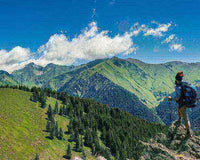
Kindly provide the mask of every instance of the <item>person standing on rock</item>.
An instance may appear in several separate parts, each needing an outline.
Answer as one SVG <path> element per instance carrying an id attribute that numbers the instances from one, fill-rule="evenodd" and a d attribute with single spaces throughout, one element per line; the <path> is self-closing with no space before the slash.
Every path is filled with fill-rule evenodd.
<path id="1" fill-rule="evenodd" d="M 191 136 L 189 122 L 186 110 L 187 109 L 187 105 L 185 97 L 183 93 L 183 87 L 185 84 L 189 84 L 187 82 L 183 82 L 182 80 L 184 75 L 182 71 L 181 71 L 177 73 L 175 77 L 175 85 L 176 83 L 175 90 L 176 96 L 172 98 L 171 96 L 168 96 L 168 99 L 169 101 L 174 100 L 178 103 L 178 120 L 176 120 L 176 124 L 177 123 L 181 124 L 181 120 L 183 117 L 184 124 L 187 131 L 186 136 L 189 137 Z"/>

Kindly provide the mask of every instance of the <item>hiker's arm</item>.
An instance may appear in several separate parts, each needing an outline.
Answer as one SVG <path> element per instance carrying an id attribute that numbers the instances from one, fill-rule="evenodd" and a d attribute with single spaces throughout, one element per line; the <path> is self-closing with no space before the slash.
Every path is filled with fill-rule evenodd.
<path id="1" fill-rule="evenodd" d="M 181 96 L 181 88 L 176 86 L 175 89 L 175 93 L 177 94 L 173 97 L 169 96 L 168 97 L 167 96 L 168 100 L 173 101 L 171 100 L 178 102 L 180 100 Z"/>
<path id="2" fill-rule="evenodd" d="M 181 87 L 177 86 L 176 85 L 175 90 L 176 96 L 171 99 L 175 101 L 178 102 L 180 100 L 181 96 Z"/>

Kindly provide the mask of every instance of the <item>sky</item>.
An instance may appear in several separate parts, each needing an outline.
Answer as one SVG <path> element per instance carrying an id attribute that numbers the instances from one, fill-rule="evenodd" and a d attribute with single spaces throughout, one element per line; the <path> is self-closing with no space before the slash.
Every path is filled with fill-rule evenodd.
<path id="1" fill-rule="evenodd" d="M 46 1 L 32 0 L 0 0 L 0 69 L 10 72 L 23 67 L 27 64 L 31 62 L 44 66 L 49 63 L 53 63 L 61 65 L 68 65 L 84 63 L 95 59 L 104 58 L 115 56 L 122 58 L 135 58 L 148 63 L 162 63 L 177 60 L 189 62 L 200 62 L 200 0 L 194 0 L 133 0 L 58 0 L 54 1 L 50 0 Z"/>

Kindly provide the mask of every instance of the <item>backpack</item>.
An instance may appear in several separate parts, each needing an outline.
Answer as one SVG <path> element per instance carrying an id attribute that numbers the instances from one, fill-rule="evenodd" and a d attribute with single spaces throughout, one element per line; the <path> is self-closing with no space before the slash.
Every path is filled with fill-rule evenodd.
<path id="1" fill-rule="evenodd" d="M 197 95 L 198 93 L 196 87 L 195 87 L 191 84 L 190 84 L 187 82 L 183 82 L 181 86 L 181 91 L 182 97 L 186 106 L 188 107 L 186 108 L 192 108 L 197 106 Z"/>

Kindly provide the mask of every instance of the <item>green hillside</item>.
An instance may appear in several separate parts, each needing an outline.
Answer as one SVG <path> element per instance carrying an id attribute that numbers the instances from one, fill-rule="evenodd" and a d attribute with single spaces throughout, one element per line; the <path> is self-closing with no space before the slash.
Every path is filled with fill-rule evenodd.
<path id="1" fill-rule="evenodd" d="M 78 96 L 86 98 L 91 98 L 97 101 L 107 104 L 111 107 L 119 107 L 135 116 L 140 118 L 145 119 L 151 122 L 158 122 L 162 123 L 162 121 L 157 115 L 154 109 L 150 109 L 139 100 L 138 97 L 122 87 L 117 85 L 108 79 L 104 76 L 96 72 L 92 73 L 94 72 L 88 70 L 88 73 L 83 75 L 81 74 L 73 78 L 73 81 L 70 81 L 65 84 L 61 90 L 66 92 L 71 95 Z M 90 78 L 85 78 L 88 77 Z"/>
<path id="2" fill-rule="evenodd" d="M 39 107 L 39 103 L 34 103 L 29 100 L 31 93 L 23 91 L 10 89 L 0 88 L 0 122 L 1 126 L 0 131 L 0 160 L 15 159 L 24 160 L 33 159 L 36 153 L 40 154 L 40 158 L 47 159 L 64 159 L 63 157 L 66 153 L 67 147 L 69 143 L 73 148 L 75 142 L 71 143 L 66 140 L 60 140 L 56 139 L 52 140 L 44 138 L 50 134 L 44 132 L 46 125 L 46 114 L 47 108 L 43 109 Z M 69 122 L 69 118 L 62 117 L 57 115 L 55 119 L 58 121 L 58 125 L 62 127 L 65 130 L 67 130 L 67 126 Z M 56 101 L 54 98 L 47 98 L 47 104 L 51 104 L 54 105 Z M 85 148 L 86 152 L 88 152 L 88 157 L 93 159 L 90 155 L 90 148 Z M 80 158 L 80 153 L 73 151 L 73 156 L 79 156 Z M 64 139 L 68 139 L 68 135 L 64 135 Z"/>
<path id="3" fill-rule="evenodd" d="M 179 62 L 172 62 L 164 64 L 150 64 L 144 63 L 140 61 L 132 59 L 128 59 L 126 60 L 114 57 L 94 67 L 94 70 L 103 75 L 109 79 L 116 84 L 136 95 L 140 100 L 142 102 L 151 108 L 157 106 L 162 99 L 168 94 L 172 93 L 174 90 L 174 77 L 179 70 L 183 71 L 185 75 L 185 79 L 190 81 L 192 83 L 199 84 L 198 81 L 200 79 L 198 75 L 200 74 L 200 67 L 198 63 L 191 64 Z"/>
<path id="4" fill-rule="evenodd" d="M 69 96 L 65 93 L 60 93 L 46 89 L 34 88 L 31 89 L 32 93 L 23 91 L 17 89 L 1 88 L 0 91 L 0 125 L 1 123 L 0 136 L 1 141 L 0 148 L 0 159 L 33 159 L 37 153 L 41 159 L 65 159 L 67 147 L 71 145 L 72 157 L 84 157 L 92 160 L 101 155 L 109 159 L 114 160 L 115 158 L 125 160 L 127 157 L 137 159 L 140 157 L 143 151 L 143 147 L 139 140 L 147 141 L 156 134 L 162 132 L 166 133 L 167 126 L 156 123 L 148 123 L 147 121 L 137 118 L 135 118 L 130 114 L 118 108 L 109 109 L 107 105 L 98 103 L 92 100 Z M 32 100 L 39 98 L 41 103 L 43 95 L 46 99 L 46 108 L 42 108 L 40 103 L 30 101 L 30 97 Z M 55 96 L 62 101 L 55 100 L 54 96 Z M 56 102 L 58 102 L 58 106 L 56 110 Z M 58 129 L 62 127 L 62 132 Z M 52 97 L 46 97 L 45 95 L 48 95 Z"/>

